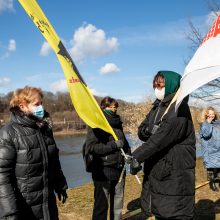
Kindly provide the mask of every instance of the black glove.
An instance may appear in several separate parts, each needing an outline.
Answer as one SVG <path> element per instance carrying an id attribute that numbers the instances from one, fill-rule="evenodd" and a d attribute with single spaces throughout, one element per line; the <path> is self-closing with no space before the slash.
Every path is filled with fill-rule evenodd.
<path id="1" fill-rule="evenodd" d="M 127 164 L 131 164 L 133 157 L 130 155 L 126 154 L 125 161 Z"/>
<path id="2" fill-rule="evenodd" d="M 142 136 L 147 137 L 151 136 L 152 133 L 149 131 L 149 127 L 144 127 L 146 126 L 142 127 L 141 132 L 140 132 Z"/>
<path id="3" fill-rule="evenodd" d="M 142 168 L 141 164 L 133 157 L 131 162 L 130 165 L 130 172 L 132 175 L 136 175 Z"/>
<path id="4" fill-rule="evenodd" d="M 118 138 L 120 140 L 124 140 L 124 135 L 122 131 L 123 130 L 118 129 L 114 129 L 113 128 L 114 132 Z"/>
<path id="5" fill-rule="evenodd" d="M 124 141 L 122 140 L 117 140 L 116 142 L 115 140 L 116 149 L 120 149 L 118 150 L 122 149 L 124 145 Z"/>
<path id="6" fill-rule="evenodd" d="M 60 202 L 62 198 L 62 203 L 65 203 L 67 198 L 68 198 L 66 191 L 67 190 L 59 190 L 61 191 L 57 191 L 57 195 Z"/>

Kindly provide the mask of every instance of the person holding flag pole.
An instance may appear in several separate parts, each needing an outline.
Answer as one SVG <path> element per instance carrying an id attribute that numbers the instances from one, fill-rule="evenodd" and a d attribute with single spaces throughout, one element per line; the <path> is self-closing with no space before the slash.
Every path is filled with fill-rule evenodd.
<path id="1" fill-rule="evenodd" d="M 159 220 L 171 219 L 188 220 L 192 220 L 194 215 L 195 191 L 195 162 L 196 158 L 195 141 L 195 133 L 190 111 L 188 104 L 188 97 L 183 101 L 175 113 L 175 103 L 173 99 L 177 93 L 180 83 L 181 76 L 177 73 L 172 71 L 159 71 L 155 76 L 153 82 L 153 86 L 156 98 L 152 108 L 138 129 L 138 136 L 144 143 L 135 150 L 132 154 L 133 156 L 131 166 L 135 163 L 140 163 L 144 162 L 144 175 L 143 186 L 141 196 L 141 207 L 144 213 L 148 216 L 152 214 Z"/>
<path id="2" fill-rule="evenodd" d="M 84 147 L 85 154 L 89 154 L 94 158 L 90 162 L 90 167 L 88 171 L 92 172 L 92 177 L 94 184 L 94 202 L 93 213 L 92 220 L 107 220 L 108 208 L 109 206 L 110 214 L 110 220 L 120 220 L 122 217 L 123 200 L 124 196 L 125 176 L 125 171 L 123 167 L 125 167 L 125 160 L 120 151 L 123 150 L 129 157 L 130 153 L 130 148 L 127 140 L 123 132 L 122 122 L 119 115 L 117 113 L 118 103 L 115 99 L 108 97 L 103 98 L 100 105 L 103 112 L 106 118 L 113 129 L 116 133 L 119 140 L 115 141 L 112 135 L 98 128 L 93 129 L 89 127 L 85 142 Z"/>
<path id="3" fill-rule="evenodd" d="M 175 95 L 170 103 L 174 103 L 175 107 L 175 111 L 177 114 L 181 111 L 181 107 L 183 100 L 186 100 L 186 97 L 195 90 L 213 80 L 220 77 L 220 62 L 219 58 L 220 54 L 220 15 L 214 22 L 211 28 L 203 40 L 201 44 L 190 61 L 186 67 L 183 75 L 181 79 L 180 86 Z M 147 194 L 145 197 L 145 204 L 149 204 L 149 197 L 152 202 L 151 195 Z M 169 114 L 169 108 L 173 105 L 169 105 L 163 115 L 163 118 L 168 117 L 165 115 Z M 170 212 L 170 208 L 176 207 L 169 204 L 169 209 L 166 210 L 165 217 Z M 186 217 L 180 216 L 176 219 L 188 219 L 193 218 L 190 216 Z M 158 210 L 153 210 L 149 210 L 156 213 L 154 214 L 158 214 Z M 145 185 L 145 189 L 149 189 L 149 185 Z M 159 207 L 161 205 L 157 205 L 153 208 Z M 162 130 L 158 129 L 157 132 L 158 133 Z M 161 217 L 160 213 L 158 218 L 159 220 Z M 134 154 L 138 155 L 138 151 Z M 143 186 L 143 192 L 144 190 L 144 184 Z M 189 210 L 185 213 L 185 214 L 189 212 Z M 191 212 L 192 214 L 192 207 Z"/>

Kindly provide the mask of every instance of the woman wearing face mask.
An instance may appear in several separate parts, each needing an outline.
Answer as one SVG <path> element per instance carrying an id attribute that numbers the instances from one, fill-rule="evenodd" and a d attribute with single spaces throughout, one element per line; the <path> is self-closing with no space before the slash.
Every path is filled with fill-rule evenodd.
<path id="1" fill-rule="evenodd" d="M 167 114 L 163 115 L 179 87 L 181 77 L 178 73 L 171 71 L 160 71 L 155 75 L 153 82 L 153 87 L 155 91 L 156 99 L 151 110 L 147 115 L 145 119 L 138 128 L 138 136 L 144 143 L 133 152 L 133 158 L 131 164 L 131 171 L 136 164 L 144 162 L 144 177 L 141 198 L 141 203 L 142 209 L 147 215 L 154 214 L 157 220 L 169 219 L 182 220 L 189 220 L 193 219 L 194 209 L 195 177 L 195 162 L 196 158 L 195 143 L 195 135 L 189 107 L 187 103 L 188 97 L 182 102 L 176 113 L 175 110 L 175 101 L 170 107 Z"/>
<path id="2" fill-rule="evenodd" d="M 119 140 L 115 141 L 112 135 L 100 129 L 96 128 L 95 129 L 89 128 L 84 146 L 89 153 L 93 155 L 93 165 L 91 170 L 92 174 L 92 178 L 94 183 L 94 203 L 92 220 L 108 220 L 108 209 L 110 216 L 109 220 L 120 220 L 122 217 L 123 200 L 124 196 L 125 174 L 123 169 L 125 162 L 123 157 L 121 154 L 121 148 L 125 151 L 123 152 L 130 154 L 130 148 L 126 138 L 123 132 L 122 123 L 120 116 L 116 113 L 118 106 L 118 102 L 114 99 L 110 97 L 105 97 L 101 102 L 101 108 L 106 118 L 110 125 L 113 129 Z"/>
<path id="3" fill-rule="evenodd" d="M 209 184 L 210 188 L 214 191 L 218 191 L 218 189 L 216 185 L 215 186 L 215 182 L 219 181 L 220 175 L 220 122 L 216 113 L 215 109 L 212 107 L 206 107 L 202 112 L 202 123 L 200 129 L 201 146 L 202 154 L 204 162 L 204 165 L 207 170 L 207 175 L 209 182 Z"/>
<path id="4" fill-rule="evenodd" d="M 0 219 L 19 220 L 58 220 L 58 213 L 54 191 L 59 197 L 64 203 L 67 197 L 66 191 L 67 187 L 66 180 L 61 169 L 58 155 L 59 151 L 54 140 L 52 130 L 52 124 L 49 115 L 44 109 L 42 104 L 43 94 L 40 89 L 26 86 L 25 88 L 19 89 L 14 92 L 10 102 L 11 119 L 9 123 L 4 126 L 0 131 L 0 186 L 1 190 L 0 201 Z"/>

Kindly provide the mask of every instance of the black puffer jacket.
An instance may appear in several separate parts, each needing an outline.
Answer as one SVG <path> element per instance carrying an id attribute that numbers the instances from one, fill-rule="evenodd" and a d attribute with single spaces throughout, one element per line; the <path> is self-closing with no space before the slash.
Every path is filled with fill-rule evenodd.
<path id="1" fill-rule="evenodd" d="M 194 129 L 189 108 L 186 100 L 181 104 L 177 112 L 174 111 L 175 103 L 171 105 L 170 109 L 163 119 L 158 129 L 152 134 L 153 127 L 154 124 L 158 125 L 160 119 L 175 94 L 169 94 L 162 102 L 156 100 L 151 111 L 149 113 L 139 127 L 138 134 L 140 139 L 145 142 L 137 149 L 133 153 L 134 157 L 140 162 L 144 162 L 144 171 L 145 175 L 143 183 L 143 188 L 141 200 L 142 208 L 146 211 L 151 212 L 158 217 L 178 219 L 192 219 L 194 211 L 195 175 L 195 161 L 196 157 L 195 144 L 195 138 Z"/>
<path id="2" fill-rule="evenodd" d="M 100 129 L 96 128 L 94 129 L 88 128 L 88 131 L 85 143 L 88 152 L 93 155 L 94 159 L 93 160 L 92 176 L 93 180 L 99 181 L 114 180 L 118 180 L 120 176 L 124 163 L 124 159 L 122 155 L 121 156 L 121 151 L 117 149 L 114 139 L 112 135 Z M 124 145 L 123 149 L 125 152 L 130 154 L 130 148 L 126 138 L 123 132 L 122 123 L 120 119 L 119 115 L 109 115 L 104 112 L 106 118 L 118 137 L 120 139 L 124 140 Z"/>
<path id="3" fill-rule="evenodd" d="M 0 130 L 0 219 L 21 220 L 58 220 L 58 213 L 56 205 L 56 199 L 53 191 L 58 191 L 63 189 L 67 189 L 67 185 L 66 180 L 62 172 L 59 160 L 58 150 L 53 137 L 52 131 L 46 120 L 38 122 L 33 118 L 27 116 L 17 110 L 13 110 L 12 114 L 11 121 Z"/>

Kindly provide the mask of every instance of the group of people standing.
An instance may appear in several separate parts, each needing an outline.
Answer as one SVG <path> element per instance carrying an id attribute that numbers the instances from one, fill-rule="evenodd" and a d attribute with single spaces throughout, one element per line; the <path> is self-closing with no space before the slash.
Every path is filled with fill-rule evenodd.
<path id="1" fill-rule="evenodd" d="M 158 219 L 193 219 L 194 209 L 195 179 L 195 162 L 196 158 L 195 143 L 195 134 L 189 107 L 187 103 L 188 97 L 183 101 L 176 113 L 175 110 L 175 102 L 169 106 L 180 85 L 180 81 L 181 77 L 178 73 L 170 71 L 160 71 L 155 76 L 153 82 L 153 87 L 155 91 L 156 99 L 150 111 L 138 129 L 138 135 L 143 144 L 130 153 L 126 139 L 123 133 L 122 124 L 119 117 L 116 113 L 118 104 L 114 99 L 107 97 L 100 103 L 104 114 L 120 140 L 124 143 L 119 146 L 118 141 L 114 141 L 111 135 L 99 129 L 89 129 L 86 139 L 85 146 L 87 152 L 95 156 L 93 159 L 95 163 L 91 170 L 95 188 L 94 191 L 94 199 L 93 220 L 107 219 L 108 207 L 108 199 L 110 195 L 110 219 L 121 219 L 123 203 L 124 179 L 121 181 L 120 177 L 122 172 L 124 163 L 126 159 L 121 156 L 120 149 L 122 148 L 128 155 L 131 173 L 134 175 L 140 170 L 140 164 L 144 163 L 144 177 L 141 198 L 141 206 L 146 216 L 154 215 Z M 164 114 L 167 108 L 170 109 Z M 119 159 L 115 159 L 117 154 Z M 112 123 L 117 121 L 119 123 Z"/>
<path id="2" fill-rule="evenodd" d="M 178 220 L 192 220 L 194 215 L 195 185 L 195 168 L 196 152 L 195 148 L 196 140 L 187 96 L 183 101 L 177 111 L 175 111 L 175 102 L 171 102 L 179 87 L 181 77 L 178 73 L 171 71 L 159 71 L 152 80 L 156 98 L 150 111 L 138 128 L 138 137 L 143 143 L 132 152 L 124 133 L 121 119 L 117 113 L 118 103 L 114 98 L 106 97 L 102 100 L 100 106 L 104 115 L 119 139 L 115 141 L 112 135 L 98 128 L 89 128 L 83 148 L 84 154 L 89 155 L 89 168 L 94 184 L 94 204 L 92 220 L 106 220 L 109 212 L 111 220 L 122 220 L 122 215 L 125 180 L 125 163 L 130 164 L 131 175 L 135 175 L 142 169 L 141 164 L 144 163 L 143 171 L 144 175 L 141 197 L 141 207 L 146 217 L 153 214 L 157 220 L 173 219 Z M 55 194 L 64 203 L 67 198 L 67 183 L 62 171 L 59 159 L 59 151 L 53 138 L 52 125 L 49 113 L 43 108 L 43 94 L 40 89 L 28 86 L 15 91 L 10 102 L 11 120 L 0 131 L 0 220 L 58 220 L 58 213 Z M 204 153 L 218 134 L 218 123 L 215 115 L 209 108 L 206 120 L 201 128 L 201 137 L 203 141 Z M 208 158 L 205 162 L 209 172 L 213 174 L 213 183 L 219 170 L 212 166 L 216 161 Z M 127 155 L 123 157 L 122 151 Z M 212 115 L 212 120 L 207 118 Z M 213 155 L 217 152 L 213 149 Z M 220 160 L 220 155 L 216 160 Z"/>

